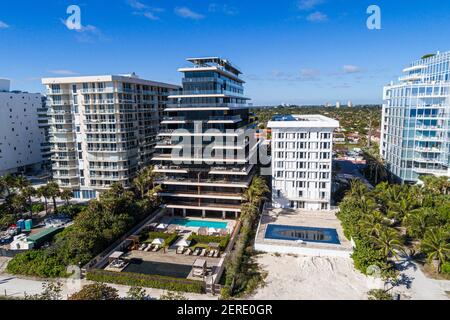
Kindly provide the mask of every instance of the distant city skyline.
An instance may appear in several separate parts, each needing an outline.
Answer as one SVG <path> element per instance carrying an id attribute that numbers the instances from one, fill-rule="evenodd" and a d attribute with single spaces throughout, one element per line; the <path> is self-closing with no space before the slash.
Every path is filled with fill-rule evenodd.
<path id="1" fill-rule="evenodd" d="M 322 105 L 328 101 L 332 106 L 338 100 L 344 105 L 350 100 L 355 104 L 382 104 L 383 85 L 396 81 L 405 62 L 417 59 L 424 54 L 450 50 L 441 41 L 450 37 L 450 28 L 445 27 L 450 16 L 450 3 L 436 0 L 426 2 L 407 0 L 392 1 L 340 0 L 288 0 L 279 2 L 225 1 L 169 1 L 121 0 L 112 2 L 87 0 L 78 3 L 69 1 L 46 2 L 39 6 L 31 0 L 0 3 L 0 41 L 5 44 L 0 53 L 1 69 L 0 78 L 11 79 L 12 89 L 36 92 L 45 91 L 39 80 L 44 77 L 105 74 L 123 74 L 135 72 L 141 77 L 174 84 L 182 84 L 176 68 L 186 66 L 185 56 L 225 56 L 242 69 L 246 81 L 247 95 L 252 98 L 253 105 L 277 105 L 281 104 Z M 370 30 L 366 28 L 367 7 L 372 4 L 379 5 L 382 15 L 382 30 Z M 82 30 L 69 30 L 63 21 L 68 18 L 67 7 L 74 4 L 81 7 Z"/>

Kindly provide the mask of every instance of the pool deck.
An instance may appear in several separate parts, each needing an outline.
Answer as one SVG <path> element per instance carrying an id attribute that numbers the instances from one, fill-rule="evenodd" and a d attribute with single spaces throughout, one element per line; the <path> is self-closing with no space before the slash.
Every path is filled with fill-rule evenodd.
<path id="1" fill-rule="evenodd" d="M 211 269 L 212 275 L 216 274 L 219 268 L 221 263 L 223 263 L 223 258 L 214 258 L 194 256 L 187 256 L 182 254 L 178 254 L 173 250 L 169 250 L 165 252 L 161 250 L 158 252 L 132 251 L 126 254 L 123 258 L 130 259 L 140 259 L 144 261 L 153 262 L 182 265 L 187 265 L 192 266 L 197 259 L 205 260 L 207 263 L 207 267 Z M 192 270 L 187 278 L 187 279 L 196 280 L 201 280 L 201 278 L 197 278 L 192 276 Z"/>
<path id="2" fill-rule="evenodd" d="M 236 225 L 236 220 L 227 220 L 206 218 L 204 219 L 197 217 L 188 217 L 184 218 L 179 216 L 172 216 L 166 215 L 161 219 L 160 223 L 169 224 L 174 219 L 178 219 L 193 220 L 209 222 L 208 221 L 214 222 L 227 223 L 227 227 L 226 229 L 228 233 L 228 234 L 232 234 L 234 229 Z M 180 229 L 184 229 L 193 232 L 198 232 L 199 227 L 177 226 Z"/>
<path id="3" fill-rule="evenodd" d="M 352 251 L 352 246 L 350 241 L 345 238 L 341 225 L 334 212 L 321 212 L 283 209 L 270 209 L 264 211 L 261 220 L 255 242 L 255 249 L 259 251 L 285 253 L 310 255 L 315 256 L 336 256 L 349 257 Z M 335 229 L 338 234 L 340 244 L 336 244 L 312 242 L 306 242 L 300 245 L 294 241 L 269 239 L 264 238 L 268 224 L 284 225 L 291 226 Z"/>

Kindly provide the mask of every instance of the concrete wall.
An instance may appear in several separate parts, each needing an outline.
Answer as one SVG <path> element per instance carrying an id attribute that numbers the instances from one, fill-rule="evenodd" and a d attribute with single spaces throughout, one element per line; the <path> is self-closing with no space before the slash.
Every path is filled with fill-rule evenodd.
<path id="1" fill-rule="evenodd" d="M 0 93 L 0 174 L 4 174 L 8 172 L 16 172 L 18 168 L 30 166 L 34 165 L 38 169 L 42 161 L 41 148 L 42 137 L 38 123 L 38 108 L 42 107 L 41 94 L 2 92 Z"/>
<path id="2" fill-rule="evenodd" d="M 295 254 L 308 256 L 325 257 L 334 257 L 349 258 L 352 253 L 351 251 L 341 250 L 324 249 L 316 248 L 300 247 L 288 246 L 269 244 L 255 243 L 255 250 L 269 253 L 290 254 Z"/>

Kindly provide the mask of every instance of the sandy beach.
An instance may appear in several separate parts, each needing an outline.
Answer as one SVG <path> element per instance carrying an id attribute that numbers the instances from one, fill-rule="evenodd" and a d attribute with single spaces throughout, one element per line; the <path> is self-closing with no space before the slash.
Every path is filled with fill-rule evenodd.
<path id="1" fill-rule="evenodd" d="M 355 270 L 351 259 L 328 257 L 315 257 L 283 255 L 278 257 L 273 254 L 263 254 L 258 257 L 258 262 L 263 270 L 268 273 L 265 286 L 258 291 L 251 299 L 261 299 L 266 300 L 276 299 L 299 300 L 356 300 L 367 299 L 367 293 L 370 289 L 370 281 L 363 275 Z"/>

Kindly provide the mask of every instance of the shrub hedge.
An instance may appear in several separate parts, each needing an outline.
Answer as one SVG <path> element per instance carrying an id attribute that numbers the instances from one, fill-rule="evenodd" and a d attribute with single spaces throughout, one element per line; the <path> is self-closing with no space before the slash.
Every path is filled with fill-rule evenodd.
<path id="1" fill-rule="evenodd" d="M 225 237 L 219 236 L 206 236 L 194 234 L 191 234 L 188 239 L 189 241 L 193 241 L 197 243 L 207 243 L 205 244 L 214 243 L 219 243 L 220 249 L 223 250 L 226 248 L 230 240 L 230 236 L 229 235 Z"/>
<path id="2" fill-rule="evenodd" d="M 168 247 L 172 245 L 177 240 L 179 236 L 175 233 L 154 232 L 153 232 L 150 232 L 146 235 L 148 235 L 147 239 L 143 242 L 151 242 L 155 239 L 159 238 L 164 240 L 165 244 L 164 245 Z"/>
<path id="3" fill-rule="evenodd" d="M 146 287 L 180 292 L 205 293 L 203 281 L 190 280 L 157 275 L 149 275 L 125 272 L 120 272 L 120 273 L 97 269 L 87 272 L 87 279 L 93 281 L 138 287 Z"/>

